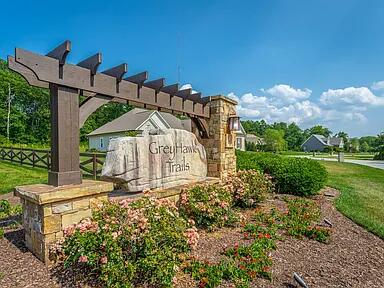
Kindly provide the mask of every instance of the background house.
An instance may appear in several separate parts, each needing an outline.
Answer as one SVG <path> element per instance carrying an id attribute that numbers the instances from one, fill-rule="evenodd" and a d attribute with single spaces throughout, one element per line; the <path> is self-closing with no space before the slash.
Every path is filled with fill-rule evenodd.
<path id="1" fill-rule="evenodd" d="M 326 137 L 322 135 L 312 134 L 301 146 L 303 150 L 308 152 L 313 151 L 323 151 L 327 147 L 332 147 L 342 149 L 344 146 L 343 138 L 335 137 Z"/>
<path id="2" fill-rule="evenodd" d="M 246 133 L 243 127 L 240 122 L 240 130 L 238 131 L 236 131 L 236 149 L 244 151 L 246 150 L 245 141 L 246 143 Z"/>
<path id="3" fill-rule="evenodd" d="M 191 132 L 191 119 L 180 119 L 171 114 L 157 111 L 155 110 L 148 110 L 137 108 L 135 108 L 130 111 L 110 122 L 109 122 L 88 134 L 89 142 L 89 148 L 101 151 L 107 151 L 110 139 L 127 136 L 127 132 L 135 131 L 140 135 L 157 134 L 160 130 L 171 129 L 183 129 Z"/>

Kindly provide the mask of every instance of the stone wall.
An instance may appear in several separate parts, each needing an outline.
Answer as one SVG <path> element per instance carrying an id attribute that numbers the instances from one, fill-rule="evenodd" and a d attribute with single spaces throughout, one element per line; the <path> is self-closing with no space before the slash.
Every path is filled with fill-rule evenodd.
<path id="1" fill-rule="evenodd" d="M 207 153 L 208 171 L 208 177 L 217 177 L 221 179 L 225 178 L 230 172 L 236 172 L 236 166 L 235 143 L 236 136 L 235 133 L 228 130 L 228 123 L 229 117 L 237 115 L 236 110 L 237 102 L 227 97 L 219 95 L 220 96 L 210 96 L 211 100 L 208 105 L 210 105 L 210 119 L 208 120 L 209 134 L 209 139 L 200 139 L 200 141 L 205 147 Z"/>
<path id="2" fill-rule="evenodd" d="M 15 188 L 15 195 L 20 197 L 23 209 L 23 215 L 22 220 L 25 233 L 25 239 L 26 247 L 38 258 L 45 263 L 49 263 L 49 249 L 50 245 L 63 237 L 63 230 L 70 225 L 80 222 L 83 219 L 92 216 L 91 210 L 92 206 L 108 199 L 108 193 L 113 190 L 113 184 L 105 182 L 88 180 L 83 180 L 83 184 L 73 185 L 69 185 L 57 187 L 41 184 L 22 186 Z"/>

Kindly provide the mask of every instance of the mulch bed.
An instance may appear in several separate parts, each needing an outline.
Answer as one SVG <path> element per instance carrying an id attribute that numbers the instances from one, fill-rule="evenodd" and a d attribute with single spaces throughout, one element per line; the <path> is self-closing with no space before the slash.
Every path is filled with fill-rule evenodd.
<path id="1" fill-rule="evenodd" d="M 321 205 L 322 217 L 328 219 L 334 226 L 329 244 L 322 244 L 313 240 L 289 238 L 277 242 L 277 250 L 272 252 L 273 264 L 272 270 L 273 280 L 257 279 L 251 287 L 299 287 L 294 281 L 292 276 L 294 272 L 299 273 L 310 287 L 384 287 L 384 241 L 378 237 L 368 232 L 338 212 L 332 203 L 338 191 L 328 188 L 323 190 L 321 195 L 314 198 Z M 31 254 L 26 249 L 23 243 L 23 234 L 22 230 L 7 231 L 4 239 L 0 239 L 0 287 L 4 288 L 31 287 L 84 287 L 84 285 L 76 282 L 76 277 L 70 273 L 64 274 L 59 267 L 48 269 Z M 224 228 L 211 233 L 202 232 L 197 250 L 193 252 L 194 256 L 200 259 L 215 262 L 219 260 L 222 249 L 228 246 L 232 246 L 236 243 L 244 243 L 240 228 Z M 180 288 L 189 287 L 196 287 L 197 283 L 188 276 L 180 273 L 176 287 Z M 275 199 L 269 202 L 280 206 L 281 200 Z M 219 287 L 233 287 L 228 283 L 224 283 Z M 245 216 L 251 215 L 247 212 Z"/>

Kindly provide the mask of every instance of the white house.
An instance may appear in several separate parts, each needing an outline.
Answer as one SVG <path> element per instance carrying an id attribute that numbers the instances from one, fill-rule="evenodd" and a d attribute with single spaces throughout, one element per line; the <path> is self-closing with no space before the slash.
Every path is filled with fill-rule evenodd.
<path id="1" fill-rule="evenodd" d="M 236 149 L 244 151 L 246 150 L 245 144 L 246 140 L 246 133 L 243 127 L 240 122 L 240 130 L 235 132 L 236 134 Z"/>
<path id="2" fill-rule="evenodd" d="M 88 134 L 89 140 L 89 148 L 101 151 L 107 151 L 110 139 L 119 137 L 123 137 L 127 135 L 127 132 L 134 131 L 141 135 L 153 134 L 157 134 L 158 131 L 172 128 L 175 129 L 183 129 L 191 132 L 191 119 L 180 119 L 171 114 L 157 111 L 155 110 L 148 110 L 137 108 L 135 108 L 130 111 L 110 122 L 109 122 Z"/>

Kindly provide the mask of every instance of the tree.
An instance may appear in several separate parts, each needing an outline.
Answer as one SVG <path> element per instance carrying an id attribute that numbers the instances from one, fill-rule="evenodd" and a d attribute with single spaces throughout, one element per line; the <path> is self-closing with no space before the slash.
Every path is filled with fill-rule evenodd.
<path id="1" fill-rule="evenodd" d="M 248 120 L 244 120 L 246 121 L 241 121 L 243 127 L 246 132 L 247 133 L 251 133 L 261 137 L 263 136 L 266 130 L 267 129 L 268 129 L 270 125 L 267 124 L 264 120 L 256 121 Z"/>
<path id="2" fill-rule="evenodd" d="M 363 142 L 360 146 L 360 151 L 363 152 L 369 152 L 371 148 L 367 142 Z"/>
<path id="3" fill-rule="evenodd" d="M 355 153 L 360 151 L 360 147 L 359 140 L 358 138 L 352 138 L 349 143 L 350 143 L 349 151 Z"/>
<path id="4" fill-rule="evenodd" d="M 315 134 L 322 135 L 326 137 L 329 137 L 332 133 L 333 132 L 329 129 L 320 125 L 317 125 L 310 128 L 305 130 L 305 131 L 308 135 L 309 136 Z"/>
<path id="5" fill-rule="evenodd" d="M 288 151 L 289 150 L 300 150 L 301 146 L 305 140 L 305 136 L 303 132 L 295 123 L 290 123 L 292 124 L 289 124 L 285 132 L 285 134 L 284 138 L 287 144 Z"/>
<path id="6" fill-rule="evenodd" d="M 284 139 L 284 133 L 282 130 L 270 129 L 270 128 L 266 130 L 264 135 L 265 149 L 267 151 L 280 152 L 286 150 L 286 143 Z"/>

